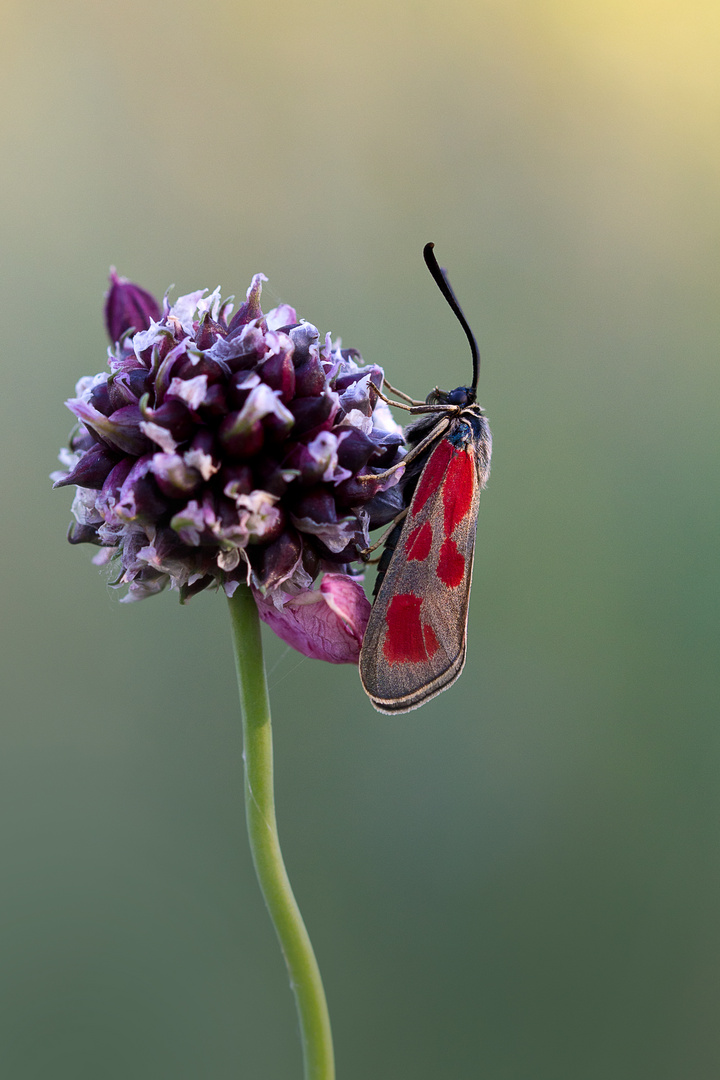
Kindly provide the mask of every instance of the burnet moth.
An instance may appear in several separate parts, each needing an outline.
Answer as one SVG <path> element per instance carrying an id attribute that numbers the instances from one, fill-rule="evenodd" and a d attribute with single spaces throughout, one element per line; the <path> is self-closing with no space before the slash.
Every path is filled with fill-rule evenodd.
<path id="1" fill-rule="evenodd" d="M 383 714 L 410 712 L 446 689 L 458 678 L 465 663 L 468 610 L 479 497 L 489 475 L 492 443 L 490 428 L 476 398 L 480 359 L 477 343 L 444 272 L 438 264 L 430 242 L 422 252 L 429 270 L 464 330 L 470 344 L 473 369 L 472 384 L 447 392 L 434 388 L 423 404 L 385 385 L 405 402 L 386 401 L 421 417 L 407 427 L 404 434 L 409 450 L 403 461 L 405 471 L 400 483 L 404 507 L 387 539 L 379 565 L 374 602 L 362 646 L 359 663 L 361 681 L 374 707 Z"/>

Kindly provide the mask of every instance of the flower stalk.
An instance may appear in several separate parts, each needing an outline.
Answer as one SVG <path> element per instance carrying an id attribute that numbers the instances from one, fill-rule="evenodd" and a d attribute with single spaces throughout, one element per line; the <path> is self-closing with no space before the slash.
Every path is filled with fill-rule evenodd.
<path id="1" fill-rule="evenodd" d="M 321 977 L 310 939 L 294 896 L 284 864 L 278 837 L 274 800 L 272 732 L 270 711 L 262 649 L 260 621 L 256 604 L 249 586 L 239 585 L 229 600 L 235 658 L 242 713 L 247 827 L 253 860 L 260 887 L 283 952 L 296 1002 L 302 1038 L 305 1080 L 335 1080 L 334 1059 L 329 1016 Z"/>

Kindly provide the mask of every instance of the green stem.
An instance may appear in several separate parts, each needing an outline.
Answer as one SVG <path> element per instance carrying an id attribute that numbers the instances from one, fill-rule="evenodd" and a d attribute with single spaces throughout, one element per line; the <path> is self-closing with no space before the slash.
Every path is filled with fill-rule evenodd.
<path id="1" fill-rule="evenodd" d="M 274 803 L 272 730 L 258 611 L 250 589 L 241 584 L 229 601 L 236 666 L 243 720 L 246 816 L 251 851 L 258 880 L 284 955 L 298 1011 L 302 1039 L 305 1080 L 334 1080 L 335 1074 L 330 1022 L 321 977 L 310 940 L 290 885 L 279 844 Z"/>

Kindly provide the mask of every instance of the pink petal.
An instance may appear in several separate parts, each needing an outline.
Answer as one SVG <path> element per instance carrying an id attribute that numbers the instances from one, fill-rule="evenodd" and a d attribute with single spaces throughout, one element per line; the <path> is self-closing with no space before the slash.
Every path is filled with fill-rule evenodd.
<path id="1" fill-rule="evenodd" d="M 288 598 L 282 609 L 276 608 L 271 599 L 262 596 L 257 590 L 253 589 L 261 619 L 284 641 L 306 656 L 334 663 L 348 663 L 357 664 L 362 640 L 369 617 L 371 606 L 360 584 L 345 574 L 325 574 L 319 590 L 308 590 Z"/>
<path id="2" fill-rule="evenodd" d="M 297 314 L 294 308 L 286 304 L 282 304 L 267 313 L 266 318 L 268 329 L 272 331 L 298 323 Z"/>

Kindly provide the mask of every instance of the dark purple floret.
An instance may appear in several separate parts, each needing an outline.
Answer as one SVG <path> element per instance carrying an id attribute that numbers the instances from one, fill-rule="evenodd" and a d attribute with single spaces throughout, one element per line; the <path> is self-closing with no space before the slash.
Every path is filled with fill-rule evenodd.
<path id="1" fill-rule="evenodd" d="M 110 277 L 111 285 L 106 296 L 104 313 L 106 326 L 111 342 L 116 343 L 130 330 L 138 331 L 148 329 L 152 321 L 159 321 L 161 313 L 159 305 L 152 295 L 124 278 L 118 277 L 113 267 Z"/>

